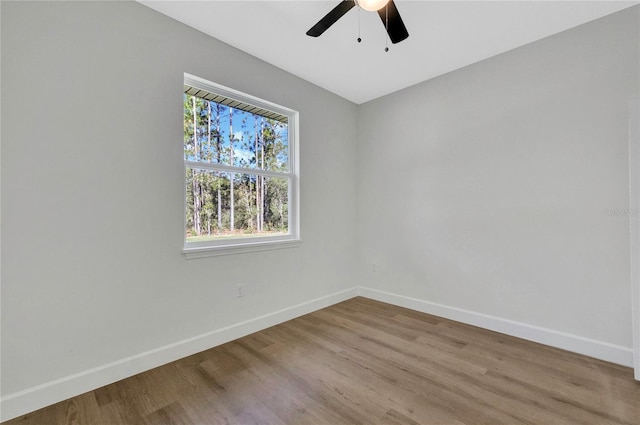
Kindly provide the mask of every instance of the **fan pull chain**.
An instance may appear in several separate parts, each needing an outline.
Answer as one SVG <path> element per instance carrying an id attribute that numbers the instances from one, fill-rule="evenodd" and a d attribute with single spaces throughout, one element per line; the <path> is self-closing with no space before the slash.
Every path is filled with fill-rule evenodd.
<path id="1" fill-rule="evenodd" d="M 359 7 L 358 8 L 358 35 L 357 42 L 360 43 L 361 43 L 362 39 L 361 38 L 361 30 L 360 32 L 361 27 L 360 25 L 361 11 Z"/>
<path id="2" fill-rule="evenodd" d="M 388 44 L 388 38 L 389 40 L 388 31 L 388 1 L 387 4 L 385 6 L 385 28 L 386 32 L 385 37 L 385 52 L 387 52 L 389 51 Z"/>

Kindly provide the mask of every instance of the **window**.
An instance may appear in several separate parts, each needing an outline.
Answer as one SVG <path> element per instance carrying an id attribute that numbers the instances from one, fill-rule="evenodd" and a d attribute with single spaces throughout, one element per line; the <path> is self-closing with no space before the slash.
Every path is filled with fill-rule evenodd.
<path id="1" fill-rule="evenodd" d="M 206 256 L 284 247 L 299 241 L 298 204 L 299 194 L 297 144 L 298 112 L 253 97 L 185 73 L 183 99 L 184 117 L 185 213 L 185 230 L 184 251 L 187 256 Z"/>

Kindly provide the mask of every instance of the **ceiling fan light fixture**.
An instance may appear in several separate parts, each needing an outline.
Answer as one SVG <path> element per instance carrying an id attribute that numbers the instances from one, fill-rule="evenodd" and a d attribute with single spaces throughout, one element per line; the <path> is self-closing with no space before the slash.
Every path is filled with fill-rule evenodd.
<path id="1" fill-rule="evenodd" d="M 406 39 L 409 35 L 398 10 L 393 0 L 341 0 L 337 5 L 310 29 L 306 33 L 308 36 L 317 37 L 321 35 L 344 15 L 357 5 L 360 8 L 367 11 L 376 11 L 382 21 L 391 42 L 395 44 Z"/>
<path id="2" fill-rule="evenodd" d="M 369 11 L 377 11 L 383 8 L 389 1 L 390 0 L 355 0 L 355 2 L 358 6 L 364 10 Z"/>

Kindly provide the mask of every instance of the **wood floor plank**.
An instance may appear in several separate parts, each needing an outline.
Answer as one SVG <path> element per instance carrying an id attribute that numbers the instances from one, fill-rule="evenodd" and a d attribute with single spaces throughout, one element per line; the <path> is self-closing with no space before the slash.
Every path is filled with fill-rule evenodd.
<path id="1" fill-rule="evenodd" d="M 545 424 L 640 425 L 640 382 L 634 381 L 631 369 L 434 316 L 358 297 L 98 389 L 9 421 L 5 425 L 49 425 L 96 424 L 112 425 L 301 424 L 445 424 L 450 425 Z"/>

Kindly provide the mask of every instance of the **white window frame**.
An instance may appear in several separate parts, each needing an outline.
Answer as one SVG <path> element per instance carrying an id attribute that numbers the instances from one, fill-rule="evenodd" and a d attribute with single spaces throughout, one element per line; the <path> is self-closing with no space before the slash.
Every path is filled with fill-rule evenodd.
<path id="1" fill-rule="evenodd" d="M 299 112 L 258 98 L 190 74 L 184 73 L 184 85 L 196 88 L 286 116 L 288 120 L 287 131 L 288 129 L 289 168 L 287 173 L 237 167 L 221 164 L 188 161 L 184 160 L 183 176 L 185 176 L 184 187 L 183 205 L 185 212 L 187 207 L 186 172 L 187 167 L 213 171 L 218 171 L 279 177 L 286 177 L 290 179 L 288 198 L 288 234 L 283 235 L 236 238 L 187 243 L 186 236 L 186 214 L 183 214 L 183 253 L 187 259 L 285 248 L 297 246 L 301 243 L 300 235 L 299 204 Z"/>

